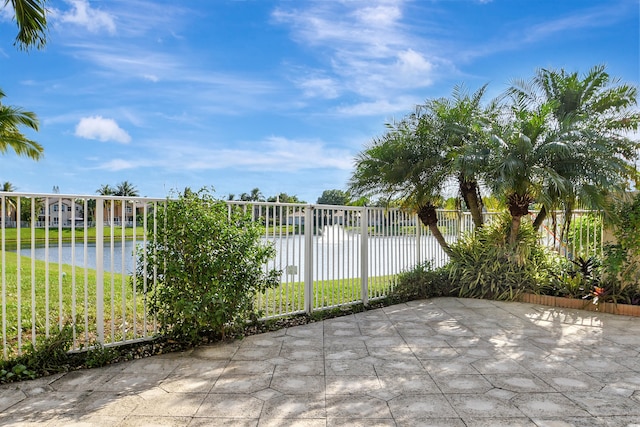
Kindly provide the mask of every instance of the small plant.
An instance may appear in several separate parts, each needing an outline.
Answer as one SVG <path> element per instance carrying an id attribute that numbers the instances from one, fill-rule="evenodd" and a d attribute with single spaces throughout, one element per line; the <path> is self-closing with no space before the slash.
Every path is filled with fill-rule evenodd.
<path id="1" fill-rule="evenodd" d="M 8 382 L 25 380 L 26 379 L 35 379 L 37 374 L 33 371 L 28 369 L 25 365 L 19 363 L 13 365 L 10 370 L 4 369 L 0 369 L 0 383 Z"/>
<path id="2" fill-rule="evenodd" d="M 43 340 L 34 347 L 32 343 L 27 344 L 25 352 L 22 355 L 10 360 L 0 361 L 0 383 L 32 379 L 37 377 L 54 373 L 67 371 L 73 362 L 68 352 L 71 347 L 73 340 L 73 329 L 70 324 L 66 324 L 59 331 L 55 332 L 49 337 Z"/>
<path id="3" fill-rule="evenodd" d="M 553 277 L 552 273 L 559 257 L 539 243 L 538 235 L 530 222 L 523 221 L 520 227 L 515 246 L 509 243 L 506 236 L 510 236 L 511 218 L 506 214 L 472 233 L 465 234 L 451 246 L 453 254 L 447 267 L 450 273 L 450 278 L 457 286 L 458 295 L 462 297 L 483 298 L 502 300 L 511 300 L 517 298 L 520 293 L 551 285 Z"/>
<path id="4" fill-rule="evenodd" d="M 106 347 L 99 343 L 95 343 L 92 349 L 88 350 L 84 356 L 84 366 L 88 368 L 93 368 L 105 366 L 111 363 L 116 360 L 120 357 L 120 353 L 116 349 L 112 348 Z"/>
<path id="5" fill-rule="evenodd" d="M 254 319 L 259 315 L 254 308 L 255 295 L 280 283 L 281 272 L 276 270 L 266 271 L 265 264 L 276 254 L 273 247 L 263 243 L 260 238 L 260 225 L 251 221 L 251 210 L 229 209 L 225 202 L 214 199 L 207 190 L 203 189 L 198 192 L 187 191 L 176 199 L 169 200 L 154 213 L 149 223 L 150 234 L 157 227 L 156 238 L 144 248 L 148 265 L 146 269 L 139 271 L 138 281 L 147 283 L 150 300 L 151 315 L 157 315 L 161 323 L 161 332 L 181 342 L 194 346 L 205 337 L 224 337 L 233 330 L 242 329 L 246 321 Z"/>
<path id="6" fill-rule="evenodd" d="M 429 261 L 418 265 L 412 269 L 404 272 L 399 275 L 397 284 L 393 289 L 389 297 L 394 301 L 403 301 L 444 296 L 451 296 L 453 293 L 453 288 L 447 270 L 443 268 L 434 270 Z"/>

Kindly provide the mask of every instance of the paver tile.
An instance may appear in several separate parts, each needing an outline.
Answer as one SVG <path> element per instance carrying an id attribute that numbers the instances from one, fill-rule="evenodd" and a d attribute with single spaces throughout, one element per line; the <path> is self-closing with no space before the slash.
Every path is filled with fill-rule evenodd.
<path id="1" fill-rule="evenodd" d="M 524 418 L 525 414 L 522 413 L 518 408 L 508 401 L 485 394 L 448 394 L 447 398 L 454 410 L 464 418 Z"/>
<path id="2" fill-rule="evenodd" d="M 234 418 L 255 419 L 259 418 L 263 408 L 264 402 L 254 397 L 242 394 L 223 393 L 225 394 L 210 394 L 205 397 L 195 415 L 195 417 L 228 418 Z"/>
<path id="3" fill-rule="evenodd" d="M 330 418 L 344 418 L 377 419 L 392 418 L 389 408 L 386 401 L 369 396 L 363 395 L 326 395 L 326 416 Z"/>
<path id="4" fill-rule="evenodd" d="M 442 394 L 425 394 L 423 395 L 404 395 L 391 400 L 388 404 L 394 419 L 402 425 L 410 420 L 416 421 L 421 419 L 444 418 L 460 418 L 449 402 Z"/>
<path id="5" fill-rule="evenodd" d="M 492 389 L 493 385 L 477 372 L 476 374 L 454 374 L 443 376 L 438 376 L 434 377 L 435 382 L 441 391 L 446 394 L 455 393 L 484 393 Z"/>
<path id="6" fill-rule="evenodd" d="M 309 419 L 322 418 L 326 418 L 325 403 L 325 398 L 323 392 L 318 394 L 298 395 L 283 395 L 265 402 L 261 418 L 271 419 L 294 418 Z"/>
<path id="7" fill-rule="evenodd" d="M 548 418 L 552 419 L 572 416 L 583 417 L 591 415 L 578 404 L 559 393 L 522 393 L 514 397 L 512 401 L 524 414 L 530 417 Z"/>

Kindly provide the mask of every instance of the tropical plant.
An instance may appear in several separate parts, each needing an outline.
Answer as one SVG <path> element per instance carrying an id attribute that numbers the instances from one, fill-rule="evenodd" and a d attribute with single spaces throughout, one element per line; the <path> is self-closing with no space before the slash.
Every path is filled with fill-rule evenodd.
<path id="1" fill-rule="evenodd" d="M 391 291 L 389 296 L 392 301 L 404 302 L 411 300 L 438 297 L 454 295 L 453 286 L 446 268 L 442 268 L 434 269 L 430 262 L 424 262 L 409 270 L 403 272 L 398 276 L 397 283 Z"/>
<path id="2" fill-rule="evenodd" d="M 118 184 L 113 191 L 113 195 L 118 196 L 123 196 L 138 197 L 139 193 L 137 189 L 133 184 L 126 180 Z"/>
<path id="3" fill-rule="evenodd" d="M 14 13 L 15 19 L 19 31 L 14 43 L 20 50 L 27 50 L 33 46 L 40 49 L 45 46 L 47 39 L 46 35 L 47 25 L 47 10 L 45 6 L 47 0 L 4 0 L 4 8 L 11 4 Z"/>
<path id="4" fill-rule="evenodd" d="M 450 279 L 455 285 L 460 297 L 465 297 L 510 300 L 515 299 L 522 292 L 535 290 L 549 285 L 554 279 L 553 273 L 561 262 L 559 257 L 544 247 L 539 243 L 538 236 L 530 221 L 523 222 L 519 228 L 515 246 L 509 243 L 507 238 L 510 234 L 509 228 L 513 226 L 510 215 L 505 213 L 475 232 L 465 234 L 451 245 L 451 260 L 447 267 Z"/>
<path id="5" fill-rule="evenodd" d="M 4 105 L 1 100 L 6 96 L 4 92 L 0 89 L 0 153 L 5 154 L 10 147 L 18 156 L 26 156 L 34 160 L 39 160 L 43 154 L 43 147 L 35 141 L 29 139 L 20 132 L 20 126 L 25 126 L 37 131 L 39 127 L 38 120 L 35 113 L 27 111 L 19 107 Z"/>
<path id="6" fill-rule="evenodd" d="M 5 210 L 5 215 L 11 218 L 13 214 L 16 211 L 17 207 L 16 199 L 13 197 L 3 197 L 0 201 L 4 206 Z M 5 181 L 0 188 L 0 191 L 7 192 L 15 192 L 15 186 L 11 182 Z"/>
<path id="7" fill-rule="evenodd" d="M 637 104 L 637 88 L 610 77 L 603 65 L 593 66 L 583 77 L 576 72 L 570 73 L 563 70 L 539 69 L 531 81 L 516 80 L 507 93 L 520 107 L 537 112 L 541 105 L 547 105 L 550 113 L 545 116 L 546 123 L 545 127 L 556 134 L 555 144 L 543 159 L 546 165 L 566 181 L 563 187 L 556 186 L 554 180 L 546 181 L 540 188 L 541 209 L 534 222 L 534 227 L 539 228 L 548 212 L 561 206 L 566 211 L 565 218 L 570 221 L 570 213 L 576 206 L 603 210 L 608 214 L 612 213 L 609 202 L 611 193 L 621 194 L 627 189 L 629 181 L 638 180 L 634 165 L 640 145 L 638 141 L 629 137 L 629 133 L 638 129 L 640 113 L 634 108 Z M 562 229 L 568 228 L 568 221 Z"/>
<path id="8" fill-rule="evenodd" d="M 102 195 L 105 196 L 110 195 L 114 195 L 116 190 L 110 185 L 108 184 L 103 184 L 96 190 L 96 194 Z"/>
<path id="9" fill-rule="evenodd" d="M 403 207 L 416 211 L 423 224 L 428 227 L 434 237 L 445 252 L 450 253 L 449 246 L 437 225 L 436 207 L 439 202 L 442 189 L 449 172 L 448 162 L 445 157 L 444 148 L 440 146 L 441 124 L 433 114 L 417 115 L 409 116 L 400 122 L 388 125 L 389 131 L 381 137 L 374 140 L 372 144 L 356 156 L 355 169 L 349 183 L 349 192 L 358 196 L 381 195 L 401 201 Z"/>
<path id="10" fill-rule="evenodd" d="M 240 200 L 243 201 L 255 201 L 260 202 L 265 200 L 263 195 L 259 188 L 258 189 L 257 187 L 252 189 L 250 193 L 242 193 L 240 196 Z"/>
<path id="11" fill-rule="evenodd" d="M 561 193 L 567 193 L 570 183 L 547 163 L 549 158 L 554 156 L 556 152 L 564 150 L 564 146 L 548 128 L 549 118 L 553 106 L 548 103 L 539 105 L 536 110 L 527 109 L 516 103 L 511 109 L 511 114 L 502 122 L 495 125 L 494 132 L 492 153 L 485 176 L 494 193 L 504 197 L 511 219 L 509 242 L 512 246 L 516 244 L 522 218 L 528 216 L 530 204 L 544 198 L 543 188 L 554 188 Z"/>
<path id="12" fill-rule="evenodd" d="M 145 256 L 149 263 L 138 272 L 139 286 L 150 283 L 150 309 L 152 314 L 158 316 L 163 333 L 188 344 L 195 344 L 207 336 L 223 337 L 231 331 L 243 328 L 246 321 L 257 316 L 254 306 L 255 294 L 280 284 L 281 271 L 264 269 L 267 261 L 275 255 L 275 248 L 260 241 L 261 229 L 242 208 L 229 210 L 225 202 L 214 199 L 210 192 L 205 189 L 196 192 L 188 192 L 168 201 L 158 208 L 149 222 L 149 233 L 153 234 L 156 226 L 158 231 L 154 239 L 143 248 L 140 256 Z"/>
<path id="13" fill-rule="evenodd" d="M 444 151 L 444 155 L 449 167 L 449 177 L 457 181 L 460 196 L 470 213 L 476 227 L 481 227 L 483 223 L 483 202 L 480 192 L 480 180 L 488 158 L 490 131 L 499 111 L 499 106 L 496 101 L 492 101 L 486 106 L 481 105 L 482 99 L 486 91 L 486 84 L 470 95 L 464 86 L 455 86 L 451 97 L 428 101 L 425 105 L 418 107 L 418 114 L 422 117 L 433 115 L 440 121 L 438 142 Z M 427 132 L 433 131 L 430 124 L 427 124 Z M 418 125 L 417 133 L 421 131 Z M 421 110 L 427 113 L 422 115 Z"/>

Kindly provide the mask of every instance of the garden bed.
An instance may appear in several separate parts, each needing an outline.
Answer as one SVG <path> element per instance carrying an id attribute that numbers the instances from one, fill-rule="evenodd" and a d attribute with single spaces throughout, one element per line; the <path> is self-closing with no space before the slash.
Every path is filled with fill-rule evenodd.
<path id="1" fill-rule="evenodd" d="M 520 302 L 545 305 L 549 306 L 565 308 L 580 309 L 597 312 L 631 316 L 640 317 L 640 305 L 634 305 L 604 302 L 597 304 L 593 304 L 592 300 L 577 299 L 545 295 L 527 294 L 522 294 L 519 298 Z"/>

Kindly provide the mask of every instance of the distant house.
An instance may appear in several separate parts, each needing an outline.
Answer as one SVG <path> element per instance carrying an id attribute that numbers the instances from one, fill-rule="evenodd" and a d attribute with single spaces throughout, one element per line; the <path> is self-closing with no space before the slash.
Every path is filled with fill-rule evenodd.
<path id="1" fill-rule="evenodd" d="M 43 205 L 40 209 L 38 216 L 38 221 L 45 223 L 46 221 L 49 226 L 61 226 L 68 227 L 72 226 L 72 217 L 75 222 L 75 225 L 81 224 L 84 220 L 84 213 L 83 204 L 74 201 L 70 199 L 54 199 L 56 198 L 43 201 Z"/>
<path id="2" fill-rule="evenodd" d="M 104 205 L 103 216 L 105 225 L 109 225 L 113 222 L 114 225 L 119 225 L 131 226 L 133 225 L 134 217 L 139 218 L 144 215 L 145 204 L 149 204 L 148 212 L 150 212 L 152 208 L 152 204 L 146 203 L 142 201 L 124 201 L 124 208 L 122 200 L 105 200 Z M 111 211 L 113 208 L 113 218 L 111 215 Z M 140 220 L 138 225 L 143 225 Z"/>
<path id="3" fill-rule="evenodd" d="M 295 211 L 293 212 L 288 214 L 287 218 L 286 220 L 288 225 L 304 226 L 305 220 L 305 212 L 303 211 Z"/>

